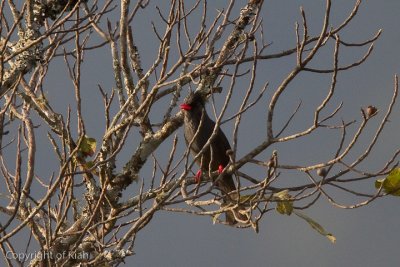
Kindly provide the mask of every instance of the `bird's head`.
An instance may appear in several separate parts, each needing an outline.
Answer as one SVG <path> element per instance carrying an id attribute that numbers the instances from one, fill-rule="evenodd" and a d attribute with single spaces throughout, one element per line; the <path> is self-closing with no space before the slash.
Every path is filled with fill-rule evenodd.
<path id="1" fill-rule="evenodd" d="M 180 108 L 184 111 L 188 113 L 194 114 L 197 113 L 201 113 L 204 107 L 204 99 L 201 94 L 201 93 L 198 92 L 196 93 L 191 92 L 184 100 L 184 101 L 180 106 Z"/>

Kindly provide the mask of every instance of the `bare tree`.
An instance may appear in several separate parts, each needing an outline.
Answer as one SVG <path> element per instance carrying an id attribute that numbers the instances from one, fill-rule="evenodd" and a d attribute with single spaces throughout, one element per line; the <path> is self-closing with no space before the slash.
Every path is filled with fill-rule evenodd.
<path id="1" fill-rule="evenodd" d="M 269 52 L 270 44 L 264 40 L 262 6 L 263 0 L 250 0 L 242 4 L 240 12 L 234 13 L 234 1 L 230 1 L 213 19 L 208 16 L 208 0 L 197 0 L 190 6 L 182 0 L 170 0 L 169 10 L 156 9 L 163 26 L 153 25 L 154 35 L 160 40 L 155 60 L 146 69 L 142 61 L 149 62 L 134 43 L 142 36 L 132 23 L 136 15 L 149 11 L 150 1 L 140 0 L 132 4 L 129 0 L 79 1 L 28 0 L 19 6 L 12 0 L 2 0 L 0 5 L 1 19 L 1 77 L 0 150 L 2 185 L 7 191 L 2 196 L 0 238 L 1 249 L 9 266 L 15 261 L 34 266 L 93 266 L 97 264 L 117 265 L 133 253 L 136 234 L 150 222 L 154 214 L 162 210 L 211 217 L 214 223 L 226 224 L 218 215 L 239 206 L 252 216 L 231 227 L 258 229 L 259 221 L 273 210 L 289 215 L 293 212 L 307 221 L 323 234 L 334 240 L 332 236 L 299 211 L 309 208 L 322 198 L 327 198 L 335 207 L 351 209 L 367 205 L 376 199 L 389 194 L 381 184 L 373 193 L 354 191 L 351 186 L 361 181 L 384 177 L 396 167 L 399 150 L 377 171 L 362 170 L 358 167 L 370 154 L 390 117 L 398 92 L 398 81 L 395 77 L 392 101 L 378 110 L 384 114 L 378 128 L 363 153 L 356 156 L 351 153 L 371 120 L 377 118 L 378 109 L 373 106 L 362 108 L 357 121 L 336 120 L 342 109 L 342 104 L 333 109 L 329 106 L 335 93 L 338 73 L 357 67 L 368 59 L 381 32 L 367 40 L 353 44 L 340 38 L 340 34 L 354 19 L 362 1 L 356 1 L 353 10 L 338 26 L 331 23 L 331 1 L 327 0 L 325 12 L 319 34 L 309 32 L 306 11 L 300 8 L 301 22 L 295 25 L 293 48 L 277 53 Z M 195 182 L 195 163 L 188 150 L 177 149 L 182 141 L 176 137 L 170 138 L 183 124 L 183 113 L 176 108 L 189 91 L 188 87 L 207 96 L 216 122 L 213 135 L 195 158 L 200 157 L 210 144 L 220 126 L 227 122 L 234 122 L 229 163 L 221 172 L 234 175 L 237 189 L 231 203 L 223 206 L 221 192 L 215 189 L 215 183 L 222 174 L 216 171 L 205 172 L 200 183 Z M 104 106 L 104 118 L 98 121 L 106 130 L 99 141 L 92 138 L 82 111 L 82 71 L 85 54 L 94 53 L 109 47 L 114 72 L 115 88 L 98 87 Z M 332 76 L 326 95 L 315 109 L 311 124 L 289 134 L 287 129 L 291 127 L 302 107 L 301 102 L 285 122 L 276 116 L 276 109 L 289 85 L 303 72 Z M 325 151 L 329 160 L 306 166 L 286 164 L 279 160 L 280 145 L 316 133 L 323 128 L 341 137 L 335 151 Z M 60 57 L 64 59 L 75 95 L 76 109 L 53 103 L 47 99 L 43 89 L 50 63 Z M 239 156 L 237 148 L 241 140 L 238 133 L 243 124 L 243 116 L 259 104 L 268 106 L 261 125 L 266 128 L 266 136 Z M 276 88 L 271 88 L 260 74 L 259 61 L 295 58 L 295 64 Z M 18 232 L 29 231 L 44 257 L 31 259 L 6 257 L 11 252 L 17 254 L 14 244 Z M 47 178 L 37 172 L 37 140 L 46 140 L 59 164 L 51 167 L 53 175 Z M 247 79 L 248 85 L 240 106 L 232 116 L 226 116 L 238 78 Z M 370 47 L 362 58 L 348 65 L 339 63 L 340 50 L 349 47 Z M 344 205 L 326 190 L 331 186 L 355 196 L 355 205 Z M 323 49 L 332 53 L 330 67 L 325 69 L 311 67 L 310 63 L 318 59 L 318 52 Z M 279 179 L 288 171 L 306 179 L 299 185 L 287 187 L 278 186 Z M 126 140 L 131 137 L 138 143 L 126 162 L 116 162 L 124 147 L 131 146 Z M 170 146 L 169 157 L 161 159 L 155 153 L 163 142 Z M 244 165 L 263 170 L 264 176 L 256 177 L 243 171 Z M 131 184 L 136 193 L 122 198 L 122 193 Z M 218 92 L 226 97 L 220 106 L 213 98 Z M 261 81 L 266 84 L 258 89 L 255 81 Z M 147 164 L 152 172 L 140 172 Z M 260 158 L 262 152 L 269 152 L 270 157 Z M 94 38 L 101 41 L 95 44 L 88 42 Z M 115 21 L 115 14 L 120 11 L 119 21 Z M 349 133 L 349 127 L 356 127 L 356 131 Z M 123 166 L 122 170 L 116 167 L 117 163 Z"/>

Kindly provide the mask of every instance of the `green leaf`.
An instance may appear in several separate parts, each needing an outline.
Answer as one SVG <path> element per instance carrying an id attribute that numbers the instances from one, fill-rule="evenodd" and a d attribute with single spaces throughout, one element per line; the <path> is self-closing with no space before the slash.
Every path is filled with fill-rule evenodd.
<path id="1" fill-rule="evenodd" d="M 89 156 L 93 156 L 96 150 L 96 140 L 93 138 L 86 136 L 84 136 L 79 148 L 79 155 L 83 157 L 83 158 Z"/>
<path id="2" fill-rule="evenodd" d="M 329 241 L 333 243 L 337 242 L 336 241 L 336 237 L 330 233 L 325 230 L 321 225 L 311 218 L 303 213 L 302 213 L 299 211 L 294 210 L 293 213 L 304 220 L 315 230 L 322 235 L 323 235 L 328 238 Z"/>
<path id="3" fill-rule="evenodd" d="M 291 215 L 291 214 L 293 211 L 293 202 L 291 201 L 281 201 L 283 202 L 278 202 L 276 208 L 277 212 L 278 212 L 283 215 Z"/>
<path id="4" fill-rule="evenodd" d="M 400 167 L 394 169 L 390 172 L 386 178 L 377 180 L 375 182 L 375 187 L 378 189 L 382 187 L 385 192 L 391 195 L 398 196 L 400 196 Z"/>
<path id="5" fill-rule="evenodd" d="M 273 194 L 273 199 L 280 201 L 277 203 L 276 210 L 277 212 L 284 215 L 291 215 L 291 214 L 293 211 L 293 202 L 291 199 L 291 195 L 287 192 L 290 192 L 288 190 L 284 190 L 277 193 Z"/>
<path id="6" fill-rule="evenodd" d="M 288 192 L 290 191 L 288 189 L 284 189 L 286 190 L 283 190 L 273 194 L 273 197 L 279 199 L 283 199 L 288 197 L 286 196 L 290 196 Z"/>

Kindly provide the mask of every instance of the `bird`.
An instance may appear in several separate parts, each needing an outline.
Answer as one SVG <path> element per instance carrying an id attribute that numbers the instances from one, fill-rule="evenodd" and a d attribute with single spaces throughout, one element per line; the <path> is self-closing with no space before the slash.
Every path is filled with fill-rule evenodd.
<path id="1" fill-rule="evenodd" d="M 190 144 L 190 150 L 193 156 L 197 155 L 205 145 L 211 136 L 215 127 L 215 123 L 208 115 L 205 108 L 205 97 L 199 92 L 190 92 L 180 107 L 184 114 L 184 135 L 187 146 Z M 220 128 L 217 128 L 215 137 L 211 141 L 209 146 L 200 157 L 197 158 L 196 163 L 200 166 L 200 170 L 196 173 L 196 182 L 200 182 L 202 172 L 217 171 L 221 174 L 230 161 L 227 151 L 231 151 L 231 147 L 226 136 Z M 216 181 L 215 185 L 220 190 L 223 195 L 224 204 L 230 203 L 234 203 L 234 199 L 237 194 L 232 192 L 237 190 L 231 174 L 224 173 Z M 240 208 L 235 210 L 226 212 L 226 222 L 232 225 L 237 223 L 237 218 L 241 221 L 247 221 L 247 217 L 243 214 L 239 212 Z"/>

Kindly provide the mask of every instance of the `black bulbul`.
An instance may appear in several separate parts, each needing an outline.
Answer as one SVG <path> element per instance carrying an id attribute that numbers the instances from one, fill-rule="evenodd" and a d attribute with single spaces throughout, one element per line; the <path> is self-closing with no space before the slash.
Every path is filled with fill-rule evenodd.
<path id="1" fill-rule="evenodd" d="M 202 95 L 198 93 L 191 93 L 185 98 L 184 103 L 179 106 L 184 111 L 184 134 L 187 146 L 191 141 L 192 143 L 190 148 L 192 155 L 197 155 L 208 141 L 214 130 L 215 122 L 207 115 L 205 107 L 205 101 Z M 200 166 L 201 170 L 196 174 L 196 179 L 199 183 L 202 172 L 215 171 L 222 173 L 223 169 L 229 164 L 230 159 L 226 152 L 231 149 L 231 147 L 225 135 L 219 127 L 216 132 L 216 136 L 212 139 L 210 145 L 196 161 L 196 163 Z M 235 203 L 233 197 L 237 194 L 229 194 L 237 189 L 230 174 L 223 174 L 223 176 L 218 178 L 215 184 L 224 196 L 224 203 Z M 226 213 L 226 222 L 230 224 L 238 223 L 232 211 Z M 235 210 L 235 216 L 241 220 L 247 221 L 247 217 Z"/>

